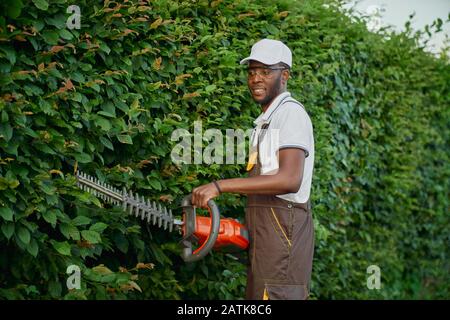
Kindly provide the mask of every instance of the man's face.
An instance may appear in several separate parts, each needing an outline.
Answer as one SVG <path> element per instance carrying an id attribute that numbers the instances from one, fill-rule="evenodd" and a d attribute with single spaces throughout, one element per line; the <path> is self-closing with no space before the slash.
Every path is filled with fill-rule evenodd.
<path id="1" fill-rule="evenodd" d="M 283 91 L 284 84 L 287 80 L 288 72 L 283 70 L 281 65 L 277 65 L 269 66 L 259 62 L 251 60 L 248 67 L 249 70 L 248 75 L 248 86 L 254 100 L 261 105 L 266 106 L 277 96 Z"/>

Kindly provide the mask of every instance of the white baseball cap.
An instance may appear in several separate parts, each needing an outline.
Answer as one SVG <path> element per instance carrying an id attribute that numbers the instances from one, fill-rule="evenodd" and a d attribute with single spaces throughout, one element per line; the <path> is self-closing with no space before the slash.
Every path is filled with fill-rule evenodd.
<path id="1" fill-rule="evenodd" d="M 268 65 L 273 65 L 282 62 L 286 64 L 290 67 L 292 67 L 292 54 L 290 49 L 282 42 L 277 40 L 267 39 L 263 39 L 254 44 L 252 47 L 250 56 L 240 61 L 240 64 L 244 64 L 249 62 L 250 60 L 254 60 L 262 63 Z"/>

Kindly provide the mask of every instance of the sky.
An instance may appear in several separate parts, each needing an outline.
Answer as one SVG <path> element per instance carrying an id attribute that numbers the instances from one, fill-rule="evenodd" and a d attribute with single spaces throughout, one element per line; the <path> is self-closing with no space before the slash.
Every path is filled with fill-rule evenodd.
<path id="1" fill-rule="evenodd" d="M 356 5 L 357 11 L 367 14 L 371 12 L 379 11 L 381 16 L 378 20 L 375 17 L 368 26 L 373 27 L 390 25 L 394 26 L 396 30 L 405 30 L 404 24 L 406 23 L 410 15 L 415 11 L 415 15 L 410 26 L 415 30 L 424 29 L 425 25 L 431 25 L 438 17 L 444 22 L 443 31 L 434 35 L 428 44 L 427 49 L 432 52 L 436 53 L 443 46 L 446 36 L 450 38 L 450 22 L 445 23 L 450 13 L 450 0 L 358 0 L 360 1 L 350 0 L 350 5 Z"/>

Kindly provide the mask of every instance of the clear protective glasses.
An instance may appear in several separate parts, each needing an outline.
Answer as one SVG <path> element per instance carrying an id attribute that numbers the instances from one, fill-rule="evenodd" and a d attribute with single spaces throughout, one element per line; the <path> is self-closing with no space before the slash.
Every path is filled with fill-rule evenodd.
<path id="1" fill-rule="evenodd" d="M 270 78 L 276 73 L 273 71 L 280 70 L 285 70 L 288 68 L 282 67 L 253 67 L 247 69 L 248 77 L 249 78 L 253 78 L 257 76 L 255 75 L 258 75 L 265 78 Z"/>

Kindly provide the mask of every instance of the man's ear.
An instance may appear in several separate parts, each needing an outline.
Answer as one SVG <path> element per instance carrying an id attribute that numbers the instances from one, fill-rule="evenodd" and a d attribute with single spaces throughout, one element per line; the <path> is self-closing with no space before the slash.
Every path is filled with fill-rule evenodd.
<path id="1" fill-rule="evenodd" d="M 290 76 L 290 72 L 287 68 L 287 70 L 283 70 L 282 72 L 282 76 L 283 84 L 286 84 Z"/>

